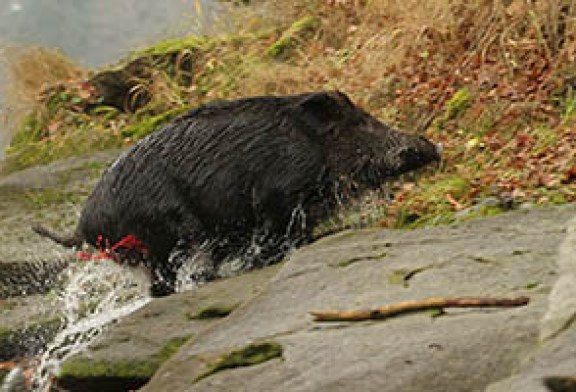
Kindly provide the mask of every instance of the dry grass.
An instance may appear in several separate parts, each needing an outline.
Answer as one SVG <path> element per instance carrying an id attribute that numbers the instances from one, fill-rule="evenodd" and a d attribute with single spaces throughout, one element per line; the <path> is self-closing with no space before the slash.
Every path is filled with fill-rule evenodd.
<path id="1" fill-rule="evenodd" d="M 12 133 L 27 113 L 37 108 L 38 98 L 44 88 L 51 85 L 77 79 L 83 75 L 84 71 L 58 51 L 36 47 L 8 46 L 3 48 L 2 54 L 7 65 L 6 73 L 8 82 L 4 88 L 6 115 L 5 119 L 7 127 L 3 128 L 4 132 Z"/>
<path id="2" fill-rule="evenodd" d="M 273 63 L 255 70 L 256 75 L 243 81 L 241 90 L 254 94 L 262 85 L 266 91 L 291 92 L 324 88 L 340 88 L 350 93 L 362 104 L 373 110 L 378 111 L 389 105 L 395 91 L 389 91 L 391 82 L 398 78 L 397 72 L 408 72 L 421 79 L 408 82 L 413 84 L 425 82 L 436 76 L 452 87 L 431 98 L 429 103 L 439 103 L 436 109 L 441 109 L 442 105 L 457 89 L 456 84 L 487 83 L 486 78 L 513 79 L 515 73 L 533 68 L 535 64 L 529 62 L 531 54 L 543 55 L 542 59 L 549 65 L 557 66 L 574 56 L 576 39 L 573 1 L 481 0 L 466 2 L 443 0 L 428 2 L 413 0 L 373 0 L 357 6 L 354 1 L 323 1 L 315 8 L 315 12 L 322 20 L 322 27 L 313 41 L 302 47 L 297 58 L 288 63 Z M 289 10 L 275 2 L 266 2 L 268 7 L 280 7 L 274 14 L 280 14 L 309 11 L 296 7 Z M 469 80 L 468 70 L 473 67 L 482 71 L 476 80 Z M 494 66 L 506 65 L 506 73 L 491 75 Z M 428 72 L 417 72 L 429 66 Z"/>
<path id="3" fill-rule="evenodd" d="M 43 88 L 53 84 L 77 79 L 82 76 L 85 72 L 66 57 L 57 51 L 49 49 L 36 47 L 5 47 L 4 53 L 8 66 L 9 83 L 6 90 L 7 102 L 14 106 L 27 106 L 34 103 Z"/>
<path id="4" fill-rule="evenodd" d="M 413 132 L 422 132 L 445 145 L 445 166 L 443 170 L 397 190 L 397 199 L 403 201 L 389 208 L 381 224 L 390 225 L 409 220 L 425 220 L 434 215 L 449 215 L 476 205 L 479 199 L 490 197 L 535 202 L 562 202 L 576 200 L 576 117 L 576 0 L 475 0 L 463 2 L 454 0 L 299 0 L 293 1 L 253 0 L 250 7 L 231 7 L 226 20 L 218 20 L 228 36 L 205 45 L 195 61 L 192 79 L 184 84 L 163 70 L 155 70 L 151 79 L 141 83 L 151 95 L 151 102 L 133 116 L 123 113 L 86 115 L 62 106 L 54 118 L 45 119 L 46 126 L 67 131 L 90 122 L 108 138 L 122 135 L 122 129 L 138 127 L 138 122 L 157 125 L 159 113 L 201 103 L 211 99 L 270 94 L 285 94 L 324 89 L 339 89 L 349 94 L 354 101 L 384 121 Z M 22 97 L 10 100 L 34 101 L 43 84 L 82 75 L 72 65 L 58 57 L 41 59 L 33 56 L 14 63 L 15 89 Z M 294 33 L 294 26 L 310 17 L 318 22 L 304 33 Z M 133 134 L 143 135 L 150 130 L 146 128 Z M 269 49 L 285 45 L 280 52 Z"/>

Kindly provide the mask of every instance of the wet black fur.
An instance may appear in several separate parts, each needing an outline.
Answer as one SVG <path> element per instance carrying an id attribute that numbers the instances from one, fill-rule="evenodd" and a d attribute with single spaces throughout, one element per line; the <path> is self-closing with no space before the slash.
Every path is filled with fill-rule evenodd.
<path id="1" fill-rule="evenodd" d="M 169 255 L 178 245 L 192 249 L 207 241 L 217 244 L 210 250 L 216 262 L 246 250 L 255 231 L 264 235 L 271 246 L 262 254 L 269 258 L 280 252 L 271 249 L 287 236 L 295 243 L 307 241 L 314 226 L 337 207 L 337 190 L 353 184 L 363 189 L 379 187 L 385 179 L 423 166 L 440 158 L 435 146 L 422 137 L 401 133 L 391 129 L 351 103 L 341 92 L 320 92 L 280 97 L 258 97 L 212 103 L 200 106 L 140 141 L 124 153 L 105 172 L 86 203 L 74 236 L 65 238 L 36 226 L 37 232 L 67 246 L 78 245 L 85 241 L 95 246 L 98 236 L 103 235 L 111 245 L 130 233 L 136 236 L 150 249 L 147 261 L 154 274 L 153 294 L 160 295 L 172 292 L 177 265 L 169 265 Z M 300 205 L 306 217 L 305 229 L 287 231 L 293 212 Z"/>

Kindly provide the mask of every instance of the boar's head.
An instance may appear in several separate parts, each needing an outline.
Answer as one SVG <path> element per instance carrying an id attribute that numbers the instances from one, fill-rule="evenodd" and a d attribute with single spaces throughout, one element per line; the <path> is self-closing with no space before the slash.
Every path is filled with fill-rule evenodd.
<path id="1" fill-rule="evenodd" d="M 377 188 L 387 179 L 422 167 L 434 162 L 440 162 L 440 148 L 422 136 L 409 134 L 392 129 L 353 104 L 346 95 L 338 91 L 317 93 L 306 96 L 298 105 L 300 109 L 299 118 L 306 123 L 312 134 L 323 148 L 323 152 L 329 169 L 341 179 L 346 179 L 363 188 Z"/>

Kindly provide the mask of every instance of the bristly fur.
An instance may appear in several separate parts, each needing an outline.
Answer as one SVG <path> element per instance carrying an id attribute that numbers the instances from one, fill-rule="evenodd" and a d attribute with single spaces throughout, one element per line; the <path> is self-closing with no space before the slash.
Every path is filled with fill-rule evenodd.
<path id="1" fill-rule="evenodd" d="M 285 250 L 276 249 L 285 239 L 296 245 L 309 240 L 314 226 L 337 209 L 338 201 L 334 191 L 341 184 L 353 184 L 360 189 L 377 188 L 388 178 L 416 169 L 440 159 L 436 146 L 421 136 L 405 134 L 391 129 L 351 103 L 347 96 L 339 92 L 321 92 L 278 97 L 257 97 L 211 103 L 200 106 L 140 141 L 122 155 L 107 169 L 86 203 L 75 233 L 70 238 L 62 237 L 41 228 L 36 231 L 66 246 L 82 240 L 94 245 L 100 234 L 112 244 L 129 234 L 136 236 L 149 248 L 148 262 L 156 277 L 155 284 L 159 287 L 164 280 L 166 288 L 155 290 L 158 295 L 173 290 L 175 271 L 181 263 L 168 256 L 178 247 L 190 253 L 206 242 L 216 244 L 209 250 L 216 264 L 229 256 L 240 255 L 253 243 L 255 232 L 261 239 L 262 248 L 252 264 L 258 265 L 281 258 Z M 293 212 L 299 208 L 305 220 L 301 225 L 293 225 Z"/>

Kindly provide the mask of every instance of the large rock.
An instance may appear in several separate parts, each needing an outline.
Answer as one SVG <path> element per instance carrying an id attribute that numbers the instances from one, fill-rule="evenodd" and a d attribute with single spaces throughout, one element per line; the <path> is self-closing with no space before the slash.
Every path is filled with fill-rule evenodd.
<path id="1" fill-rule="evenodd" d="M 409 231 L 381 230 L 351 231 L 333 235 L 295 252 L 285 264 L 239 277 L 207 284 L 202 289 L 155 301 L 116 324 L 85 352 L 66 361 L 60 383 L 71 390 L 101 390 L 106 380 L 116 385 L 142 385 L 188 336 L 193 337 L 155 373 L 144 391 L 351 391 L 514 391 L 545 392 L 544 378 L 560 383 L 574 381 L 576 365 L 573 294 L 575 288 L 576 206 L 522 210 L 492 218 L 472 220 L 462 224 Z M 27 268 L 41 255 L 57 261 L 62 256 L 54 243 L 27 236 L 29 223 L 42 213 L 61 220 L 76 208 L 72 205 L 54 205 L 50 211 L 34 208 L 38 196 L 48 199 L 53 195 L 42 191 L 61 184 L 61 176 L 67 177 L 67 191 L 73 192 L 79 184 L 85 187 L 86 170 L 99 169 L 90 162 L 77 162 L 0 179 L 0 219 L 3 223 L 3 245 L 0 250 L 0 270 L 8 271 L 19 256 Z M 308 313 L 312 309 L 355 309 L 435 296 L 482 296 L 530 296 L 529 306 L 510 309 L 450 309 L 441 317 L 420 313 L 378 321 L 354 323 L 314 323 Z M 28 337 L 53 335 L 55 323 L 41 296 L 0 300 L 0 334 L 3 359 L 11 359 L 29 349 Z M 232 314 L 223 319 L 202 317 L 222 316 L 237 305 Z M 34 323 L 30 324 L 30 312 L 36 314 Z"/>
<path id="2" fill-rule="evenodd" d="M 143 308 L 121 320 L 92 343 L 88 349 L 70 358 L 64 364 L 57 384 L 65 390 L 84 392 L 110 390 L 115 391 L 132 390 L 145 384 L 162 363 L 184 342 L 219 322 L 236 308 L 263 290 L 280 265 L 275 265 L 264 269 L 256 270 L 251 273 L 204 285 L 194 290 L 155 300 Z"/>
<path id="3" fill-rule="evenodd" d="M 566 327 L 542 346 L 539 340 L 541 320 L 548 307 L 548 294 L 558 275 L 557 248 L 564 238 L 568 219 L 576 212 L 574 205 L 557 208 L 525 210 L 487 219 L 474 220 L 458 225 L 410 231 L 378 230 L 342 233 L 325 239 L 295 253 L 264 292 L 223 321 L 197 335 L 164 365 L 143 390 L 148 391 L 375 391 L 480 391 L 545 391 L 541 377 L 570 375 L 574 368 L 576 340 L 573 328 Z M 531 304 L 522 308 L 449 310 L 444 316 L 433 318 L 430 313 L 418 313 L 381 321 L 349 323 L 315 323 L 307 313 L 314 309 L 373 307 L 396 302 L 430 297 L 495 296 L 515 297 L 529 295 Z M 253 348 L 264 341 L 282 347 L 281 355 L 256 356 Z"/>

